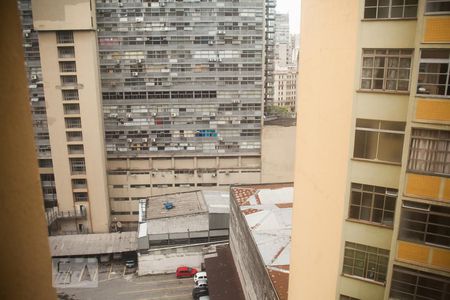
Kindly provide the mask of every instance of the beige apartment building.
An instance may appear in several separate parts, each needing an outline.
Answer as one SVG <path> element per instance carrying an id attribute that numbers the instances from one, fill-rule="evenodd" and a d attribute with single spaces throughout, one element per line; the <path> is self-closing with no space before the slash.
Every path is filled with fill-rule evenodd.
<path id="1" fill-rule="evenodd" d="M 109 203 L 107 187 L 106 162 L 102 113 L 95 19 L 95 14 L 90 1 L 79 1 L 75 3 L 71 1 L 33 1 L 32 9 L 34 30 L 38 32 L 40 61 L 42 70 L 40 75 L 43 83 L 49 137 L 51 149 L 52 167 L 40 171 L 54 174 L 57 194 L 58 210 L 46 213 L 50 224 L 55 222 L 57 232 L 109 232 L 110 226 Z"/>
<path id="2" fill-rule="evenodd" d="M 367 0 L 338 2 L 331 0 L 303 0 L 302 4 L 299 97 L 297 142 L 292 247 L 289 292 L 289 299 L 339 299 L 343 300 L 412 299 L 450 299 L 450 21 L 450 1 L 432 0 Z"/>

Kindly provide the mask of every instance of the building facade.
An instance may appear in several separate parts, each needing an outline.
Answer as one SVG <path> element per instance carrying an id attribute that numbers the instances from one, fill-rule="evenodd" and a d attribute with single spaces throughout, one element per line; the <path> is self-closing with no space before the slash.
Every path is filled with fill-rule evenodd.
<path id="1" fill-rule="evenodd" d="M 70 1 L 60 1 L 54 6 L 45 1 L 19 1 L 23 18 L 24 38 L 30 84 L 30 97 L 32 103 L 44 195 L 48 198 L 48 218 L 57 233 L 108 231 L 119 220 L 124 228 L 137 226 L 138 201 L 143 197 L 196 189 L 226 186 L 233 183 L 259 183 L 261 179 L 261 138 L 263 105 L 267 83 L 264 73 L 271 69 L 264 66 L 273 62 L 267 52 L 274 51 L 265 40 L 273 38 L 273 32 L 268 36 L 264 28 L 274 26 L 273 22 L 266 22 L 265 16 L 274 14 L 274 2 L 266 3 L 260 0 L 206 2 L 202 1 L 84 1 L 74 4 Z"/>
<path id="2" fill-rule="evenodd" d="M 334 1 L 302 1 L 302 25 L 299 94 L 302 101 L 299 111 L 302 124 L 297 134 L 296 197 L 293 216 L 293 256 L 291 260 L 290 297 L 297 299 L 446 299 L 450 297 L 450 199 L 449 195 L 450 157 L 449 139 L 450 133 L 450 68 L 450 1 L 366 1 L 348 3 L 337 10 Z"/>
<path id="3" fill-rule="evenodd" d="M 297 68 L 294 66 L 281 68 L 281 67 L 275 69 L 274 74 L 274 106 L 285 107 L 291 112 L 296 112 L 297 84 Z"/>
<path id="4" fill-rule="evenodd" d="M 289 29 L 289 14 L 281 14 L 277 13 L 275 16 L 275 68 L 281 67 L 285 67 L 291 63 L 291 47 Z"/>

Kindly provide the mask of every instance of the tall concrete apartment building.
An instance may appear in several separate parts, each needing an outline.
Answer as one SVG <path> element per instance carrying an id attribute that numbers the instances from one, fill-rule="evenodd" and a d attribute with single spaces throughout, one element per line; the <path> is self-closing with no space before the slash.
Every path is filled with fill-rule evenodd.
<path id="1" fill-rule="evenodd" d="M 283 14 L 277 13 L 275 16 L 275 69 L 279 67 L 285 67 L 291 63 L 291 47 L 289 29 L 289 14 Z"/>
<path id="2" fill-rule="evenodd" d="M 265 78 L 264 87 L 264 103 L 265 107 L 273 105 L 274 95 L 274 85 L 273 87 L 274 76 L 273 74 L 275 66 L 275 26 L 276 4 L 276 0 L 265 0 L 265 13 L 264 11 L 265 20 L 264 31 L 265 29 L 264 56 L 264 74 Z"/>
<path id="3" fill-rule="evenodd" d="M 58 210 L 47 214 L 50 222 L 55 222 L 57 232 L 109 232 L 112 223 L 120 221 L 125 228 L 132 228 L 137 224 L 139 199 L 149 196 L 201 188 L 219 188 L 234 183 L 259 183 L 261 179 L 261 139 L 263 104 L 265 92 L 265 61 L 267 52 L 265 15 L 274 13 L 274 2 L 269 10 L 263 0 L 224 1 L 130 1 L 104 0 L 58 1 L 36 0 L 19 2 L 23 23 L 25 48 L 39 160 L 45 197 L 53 200 L 47 207 L 58 206 Z"/>
<path id="4" fill-rule="evenodd" d="M 302 0 L 302 10 L 299 97 L 299 111 L 302 126 L 298 127 L 296 173 L 289 297 L 293 299 L 359 299 L 364 300 L 387 299 L 450 299 L 450 50 L 450 1 L 425 0 L 385 1 L 370 0 L 348 1 L 339 5 L 333 0 Z"/>

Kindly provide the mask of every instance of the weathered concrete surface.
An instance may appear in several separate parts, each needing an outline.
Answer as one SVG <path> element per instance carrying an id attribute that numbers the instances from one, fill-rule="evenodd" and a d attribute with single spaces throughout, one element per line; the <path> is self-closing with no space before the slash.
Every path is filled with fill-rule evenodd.
<path id="1" fill-rule="evenodd" d="M 138 253 L 138 263 L 139 267 L 138 274 L 140 276 L 150 274 L 157 274 L 174 273 L 179 266 L 187 266 L 200 269 L 203 259 L 203 251 L 204 245 L 190 245 L 188 246 L 180 246 L 160 249 L 150 250 L 145 254 Z"/>

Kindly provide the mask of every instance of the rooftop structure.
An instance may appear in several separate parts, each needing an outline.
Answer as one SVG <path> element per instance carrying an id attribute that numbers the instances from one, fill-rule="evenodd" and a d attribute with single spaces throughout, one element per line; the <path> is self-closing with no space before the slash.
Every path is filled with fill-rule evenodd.
<path id="1" fill-rule="evenodd" d="M 292 184 L 263 184 L 247 186 L 236 186 L 231 188 L 230 245 L 247 299 L 261 299 L 262 295 L 273 295 L 273 299 L 287 299 L 290 258 L 291 228 L 291 220 L 292 206 L 294 197 Z"/>
<path id="2" fill-rule="evenodd" d="M 148 198 L 146 214 L 146 219 L 150 220 L 180 216 L 207 213 L 207 206 L 204 199 L 201 191 L 196 191 L 194 192 L 176 193 L 172 194 L 150 197 Z M 166 203 L 171 203 L 174 207 L 168 210 L 165 206 Z"/>
<path id="3" fill-rule="evenodd" d="M 50 249 L 52 257 L 73 256 L 108 254 L 128 252 L 137 250 L 137 234 L 134 232 L 124 232 L 122 233 L 85 234 L 71 235 L 50 236 L 49 241 Z"/>
<path id="4" fill-rule="evenodd" d="M 146 205 L 140 205 L 139 218 L 141 221 L 138 228 L 140 249 L 146 249 L 153 245 L 184 244 L 188 244 L 198 242 L 209 242 L 214 239 L 218 238 L 223 240 L 228 238 L 229 208 L 229 194 L 219 191 L 194 191 L 150 197 L 146 199 L 142 199 L 140 203 Z"/>

